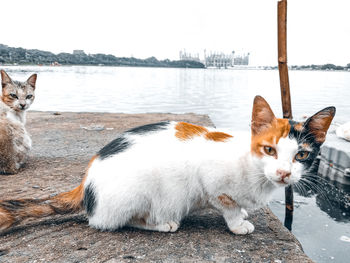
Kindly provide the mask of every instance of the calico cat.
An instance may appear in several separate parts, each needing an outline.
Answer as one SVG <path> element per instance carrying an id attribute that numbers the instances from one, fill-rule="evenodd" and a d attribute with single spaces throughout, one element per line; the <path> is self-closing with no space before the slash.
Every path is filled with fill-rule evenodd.
<path id="1" fill-rule="evenodd" d="M 210 207 L 221 212 L 230 230 L 236 234 L 247 234 L 253 232 L 254 226 L 246 220 L 247 214 L 246 209 L 255 209 L 265 205 L 274 189 L 298 182 L 305 171 L 310 167 L 326 137 L 326 133 L 335 114 L 335 107 L 329 107 L 320 111 L 302 123 L 289 120 L 276 118 L 267 102 L 258 95 L 254 100 L 251 128 L 251 136 L 235 136 L 212 129 L 182 122 L 162 122 L 138 127 L 125 132 L 100 150 L 91 160 L 82 183 L 74 190 L 44 199 L 32 199 L 4 200 L 0 202 L 0 229 L 5 229 L 27 217 L 44 217 L 50 215 L 78 212 L 84 208 L 87 214 L 90 226 L 103 230 L 114 230 L 127 225 L 142 229 L 169 232 L 176 231 L 184 217 L 194 210 Z"/>
<path id="2" fill-rule="evenodd" d="M 0 174 L 13 174 L 17 172 L 20 167 L 24 164 L 31 148 L 31 139 L 25 128 L 26 116 L 26 111 L 30 106 L 32 104 L 35 97 L 35 86 L 37 75 L 35 74 L 31 75 L 26 82 L 13 81 L 4 70 L 1 70 L 2 88 L 2 95 L 0 101 Z"/>

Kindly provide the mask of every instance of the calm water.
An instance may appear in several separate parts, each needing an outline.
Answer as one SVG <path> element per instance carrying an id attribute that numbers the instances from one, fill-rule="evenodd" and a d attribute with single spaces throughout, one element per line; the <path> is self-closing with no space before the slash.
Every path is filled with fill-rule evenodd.
<path id="1" fill-rule="evenodd" d="M 266 98 L 277 115 L 281 116 L 281 104 L 280 99 L 278 71 L 246 70 L 182 69 L 107 67 L 55 67 L 16 66 L 3 68 L 15 79 L 24 80 L 33 72 L 38 73 L 36 100 L 31 109 L 44 111 L 122 112 L 127 113 L 160 112 L 183 113 L 191 112 L 209 115 L 217 127 L 235 130 L 248 130 L 253 99 L 255 95 L 260 94 Z M 350 217 L 348 208 L 343 207 L 337 202 L 345 195 L 336 188 L 324 191 L 329 197 L 324 200 L 323 195 L 313 195 L 306 197 L 296 194 L 296 207 L 293 228 L 293 232 L 301 242 L 306 253 L 317 262 L 346 262 L 350 254 L 350 243 L 340 240 L 342 236 L 350 237 Z M 333 105 L 337 107 L 335 122 L 341 123 L 350 120 L 350 72 L 290 71 L 290 84 L 292 88 L 292 102 L 294 119 L 299 119 L 308 116 L 325 107 Z M 270 205 L 276 215 L 282 220 L 284 216 L 284 196 L 283 191 L 279 191 Z"/>

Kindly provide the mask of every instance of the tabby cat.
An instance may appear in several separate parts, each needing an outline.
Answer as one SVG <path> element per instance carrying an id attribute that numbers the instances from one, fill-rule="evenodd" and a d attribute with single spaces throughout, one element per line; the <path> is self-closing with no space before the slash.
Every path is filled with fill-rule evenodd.
<path id="1" fill-rule="evenodd" d="M 26 82 L 13 81 L 4 70 L 1 70 L 2 88 L 2 95 L 0 101 L 0 174 L 13 174 L 17 172 L 20 167 L 24 164 L 31 148 L 31 139 L 25 128 L 26 116 L 26 111 L 34 101 L 35 95 L 35 87 L 37 76 L 36 74 L 31 75 Z"/>

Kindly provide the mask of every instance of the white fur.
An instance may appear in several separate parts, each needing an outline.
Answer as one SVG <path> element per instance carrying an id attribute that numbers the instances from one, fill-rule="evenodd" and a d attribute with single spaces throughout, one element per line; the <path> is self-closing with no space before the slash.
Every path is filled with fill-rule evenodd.
<path id="1" fill-rule="evenodd" d="M 175 137 L 175 123 L 171 123 L 168 129 L 149 133 L 142 135 L 126 135 L 133 145 L 123 152 L 102 160 L 96 158 L 89 169 L 85 186 L 92 184 L 96 197 L 96 205 L 93 215 L 89 217 L 89 225 L 101 229 L 112 230 L 128 224 L 140 228 L 162 231 L 175 231 L 183 218 L 195 209 L 207 207 L 215 208 L 222 213 L 231 231 L 237 234 L 248 234 L 254 230 L 254 226 L 246 220 L 247 214 L 246 209 L 255 209 L 266 205 L 272 192 L 277 186 L 272 174 L 281 168 L 291 170 L 292 176 L 298 178 L 300 170 L 298 164 L 291 164 L 298 145 L 289 139 L 280 139 L 277 150 L 281 159 L 273 160 L 268 157 L 260 158 L 250 155 L 250 134 L 234 137 L 225 142 L 214 142 L 198 136 L 190 140 L 182 141 Z M 222 194 L 228 195 L 236 202 L 236 206 L 230 207 L 223 205 L 218 198 Z M 135 218 L 142 218 L 146 219 L 146 225 L 135 224 Z"/>
<path id="2" fill-rule="evenodd" d="M 277 159 L 272 156 L 265 156 L 261 159 L 264 164 L 264 172 L 267 178 L 277 186 L 285 184 L 296 183 L 301 177 L 303 167 L 301 163 L 295 161 L 293 162 L 294 158 L 298 151 L 298 145 L 296 139 L 284 138 L 280 138 L 276 147 L 277 153 Z M 277 173 L 277 170 L 281 170 L 292 174 L 290 176 L 283 179 L 282 176 Z"/>

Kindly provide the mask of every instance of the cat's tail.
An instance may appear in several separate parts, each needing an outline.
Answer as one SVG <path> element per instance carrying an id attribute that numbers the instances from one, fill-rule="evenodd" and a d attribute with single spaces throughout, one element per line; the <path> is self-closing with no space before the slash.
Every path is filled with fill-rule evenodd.
<path id="1" fill-rule="evenodd" d="M 84 191 L 85 176 L 80 185 L 73 190 L 56 195 L 56 196 L 39 199 L 27 199 L 5 200 L 0 200 L 0 231 L 8 228 L 19 223 L 27 218 L 41 218 L 53 215 L 60 214 L 67 214 L 79 212 L 83 209 Z M 95 157 L 90 161 L 89 167 L 93 161 Z"/>
<path id="2" fill-rule="evenodd" d="M 66 214 L 78 212 L 82 210 L 83 204 L 82 205 L 83 195 L 83 183 L 76 188 L 71 191 L 62 193 L 52 197 L 40 199 L 27 199 L 5 200 L 0 200 L 0 230 L 4 230 L 14 225 L 19 223 L 23 220 L 27 218 L 39 218 L 46 217 L 51 215 L 60 214 Z"/>

